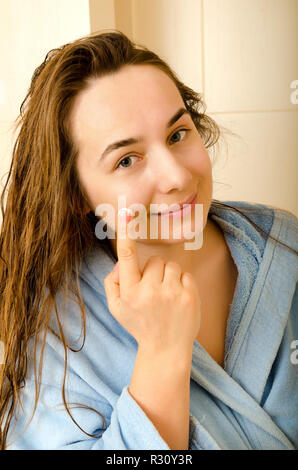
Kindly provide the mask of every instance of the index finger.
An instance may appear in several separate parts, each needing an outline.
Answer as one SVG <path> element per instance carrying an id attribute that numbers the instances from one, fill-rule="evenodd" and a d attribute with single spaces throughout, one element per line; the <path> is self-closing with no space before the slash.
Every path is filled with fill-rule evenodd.
<path id="1" fill-rule="evenodd" d="M 141 274 L 138 261 L 136 249 L 136 241 L 128 236 L 128 223 L 133 218 L 129 210 L 123 207 L 118 213 L 117 249 L 117 253 L 119 266 L 119 274 L 120 294 L 128 288 L 130 288 L 141 280 Z"/>

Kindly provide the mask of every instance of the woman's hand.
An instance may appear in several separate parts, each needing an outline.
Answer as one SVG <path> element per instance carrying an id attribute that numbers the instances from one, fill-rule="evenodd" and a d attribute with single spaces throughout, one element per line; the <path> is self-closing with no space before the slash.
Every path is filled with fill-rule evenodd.
<path id="1" fill-rule="evenodd" d="M 179 264 L 175 262 L 165 262 L 162 258 L 154 256 L 148 260 L 142 274 L 139 267 L 136 250 L 136 240 L 129 238 L 127 227 L 128 223 L 124 221 L 118 224 L 117 245 L 118 264 L 104 280 L 104 285 L 109 309 L 111 313 L 117 320 L 138 342 L 139 347 L 153 352 L 192 351 L 193 343 L 199 331 L 201 314 L 201 302 L 194 278 L 190 273 L 183 273 Z M 121 227 L 124 238 L 119 238 Z"/>

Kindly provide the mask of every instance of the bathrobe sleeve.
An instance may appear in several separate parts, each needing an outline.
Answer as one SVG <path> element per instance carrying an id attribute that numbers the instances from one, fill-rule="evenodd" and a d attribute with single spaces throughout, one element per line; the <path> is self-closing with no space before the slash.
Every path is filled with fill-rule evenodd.
<path id="1" fill-rule="evenodd" d="M 95 433 L 98 437 L 92 437 L 85 434 L 73 422 L 61 403 L 61 390 L 52 384 L 42 384 L 41 396 L 32 420 L 25 432 L 23 428 L 27 422 L 22 414 L 17 422 L 17 433 L 10 437 L 8 450 L 133 450 L 169 450 L 167 443 L 162 439 L 157 430 L 129 393 L 127 385 L 122 391 L 114 409 L 101 397 L 91 398 L 78 391 L 73 391 L 68 395 L 71 402 L 82 403 L 93 408 L 96 412 L 85 408 L 70 409 L 73 416 L 84 430 L 91 434 Z M 23 402 L 26 411 L 33 409 L 35 390 L 34 382 L 27 382 Z M 107 422 L 107 430 L 102 430 L 102 420 L 97 412 L 101 413 Z"/>
<path id="2" fill-rule="evenodd" d="M 117 377 L 117 370 L 98 370 L 96 362 L 106 364 L 102 349 L 98 348 L 98 357 L 93 362 L 90 357 L 97 355 L 95 348 L 90 354 L 84 354 L 84 349 L 78 353 L 68 351 L 68 371 L 65 384 L 66 392 L 66 399 L 72 416 L 80 427 L 77 426 L 67 412 L 63 403 L 62 391 L 64 368 L 64 349 L 54 335 L 48 333 L 44 354 L 44 362 L 39 400 L 32 421 L 29 421 L 34 407 L 35 395 L 35 382 L 33 378 L 27 379 L 26 384 L 22 391 L 21 396 L 23 409 L 16 422 L 16 430 L 13 434 L 9 433 L 8 450 L 88 449 L 101 450 L 169 450 L 168 445 L 162 438 L 153 424 L 142 409 L 132 397 L 128 390 L 129 380 L 120 391 L 119 389 L 123 385 L 122 380 L 113 381 L 113 377 Z M 78 403 L 84 407 L 77 407 Z M 117 350 L 115 356 L 117 361 Z"/>

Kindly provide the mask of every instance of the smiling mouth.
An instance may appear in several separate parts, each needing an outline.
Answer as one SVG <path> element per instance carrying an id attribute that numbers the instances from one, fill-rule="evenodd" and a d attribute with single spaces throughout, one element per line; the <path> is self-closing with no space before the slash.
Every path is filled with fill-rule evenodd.
<path id="1" fill-rule="evenodd" d="M 173 205 L 175 204 L 180 206 L 180 209 L 179 209 L 172 211 L 167 211 L 154 213 L 150 213 L 150 215 L 164 216 L 168 215 L 177 214 L 183 213 L 184 210 L 190 206 L 194 206 L 197 201 L 197 192 L 196 192 L 190 196 L 187 200 L 181 203 L 174 203 L 170 204 Z"/>

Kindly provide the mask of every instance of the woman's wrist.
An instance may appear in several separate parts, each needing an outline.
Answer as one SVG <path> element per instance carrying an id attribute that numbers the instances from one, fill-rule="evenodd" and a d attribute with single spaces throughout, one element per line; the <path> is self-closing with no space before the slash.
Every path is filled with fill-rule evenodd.
<path id="1" fill-rule="evenodd" d="M 192 360 L 192 347 L 184 348 L 180 348 L 162 349 L 147 345 L 139 346 L 137 354 L 136 361 L 140 362 L 141 361 L 144 366 L 147 365 L 152 368 L 155 367 L 159 370 L 163 370 L 165 367 L 170 373 L 172 369 L 177 373 L 178 371 L 189 373 L 190 371 Z"/>

